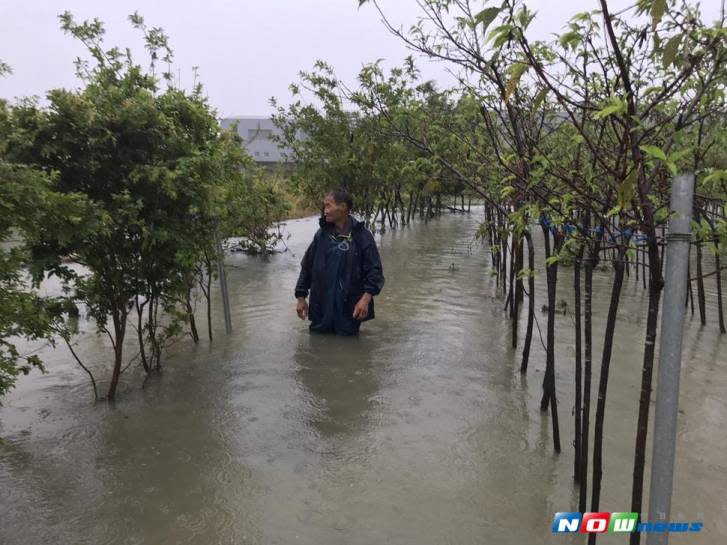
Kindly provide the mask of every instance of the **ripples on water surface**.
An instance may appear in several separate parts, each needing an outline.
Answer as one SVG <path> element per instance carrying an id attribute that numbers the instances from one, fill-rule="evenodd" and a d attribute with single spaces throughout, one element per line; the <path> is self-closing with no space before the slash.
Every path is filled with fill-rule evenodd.
<path id="1" fill-rule="evenodd" d="M 183 339 L 169 351 L 164 374 L 144 382 L 139 374 L 127 373 L 116 407 L 90 404 L 88 384 L 63 347 L 47 355 L 50 373 L 23 378 L 0 410 L 0 541 L 3 545 L 200 544 L 524 544 L 581 542 L 549 533 L 553 512 L 573 510 L 577 494 L 572 486 L 573 333 L 571 316 L 558 317 L 557 375 L 563 454 L 553 455 L 549 420 L 538 411 L 544 363 L 536 329 L 528 376 L 519 375 L 520 350 L 510 350 L 509 323 L 491 275 L 488 250 L 473 240 L 480 214 L 450 216 L 386 233 L 378 240 L 387 283 L 377 301 L 377 319 L 364 324 L 359 339 L 311 335 L 295 314 L 293 292 L 300 259 L 318 224 L 313 218 L 288 222 L 290 251 L 264 259 L 235 254 L 227 259 L 234 333 L 226 338 L 219 311 L 215 314 L 216 341 L 206 342 L 206 321 L 200 306 L 200 345 Z M 727 414 L 727 342 L 717 334 L 715 307 L 709 307 L 710 323 L 704 328 L 691 318 L 686 329 L 674 510 L 689 519 L 704 514 L 704 533 L 671 539 L 694 543 L 727 543 L 727 475 L 725 421 Z M 607 403 L 603 511 L 628 511 L 647 293 L 632 278 L 624 288 Z M 609 275 L 597 273 L 594 331 L 602 332 L 609 295 Z M 108 357 L 104 343 L 87 333 L 78 349 L 92 365 L 102 366 Z M 561 269 L 559 296 L 572 302 L 570 269 Z M 599 543 L 624 543 L 624 539 L 601 535 Z M 594 359 L 598 362 L 601 335 L 597 333 Z M 541 274 L 537 289 L 541 300 L 545 291 Z M 537 319 L 545 327 L 545 315 L 538 310 Z"/>

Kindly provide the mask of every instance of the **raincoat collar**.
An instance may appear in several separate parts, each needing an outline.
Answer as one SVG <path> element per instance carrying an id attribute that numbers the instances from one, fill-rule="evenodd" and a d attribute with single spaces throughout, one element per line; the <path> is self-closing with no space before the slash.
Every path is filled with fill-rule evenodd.
<path id="1" fill-rule="evenodd" d="M 365 224 L 352 215 L 349 215 L 351 222 L 351 233 L 354 233 L 358 231 L 363 228 Z M 326 221 L 324 216 L 319 217 L 319 224 L 321 228 L 326 229 L 335 230 L 335 225 L 332 223 Z"/>

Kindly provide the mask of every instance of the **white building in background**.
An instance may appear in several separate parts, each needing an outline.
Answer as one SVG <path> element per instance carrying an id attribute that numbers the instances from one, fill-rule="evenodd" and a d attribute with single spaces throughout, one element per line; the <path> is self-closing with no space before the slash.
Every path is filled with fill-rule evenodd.
<path id="1" fill-rule="evenodd" d="M 237 122 L 237 131 L 249 155 L 258 163 L 271 163 L 290 162 L 285 156 L 286 151 L 290 156 L 290 150 L 280 150 L 277 142 L 272 139 L 272 135 L 278 135 L 282 132 L 274 125 L 271 118 L 255 116 L 237 116 L 219 120 L 221 127 L 228 130 Z"/>

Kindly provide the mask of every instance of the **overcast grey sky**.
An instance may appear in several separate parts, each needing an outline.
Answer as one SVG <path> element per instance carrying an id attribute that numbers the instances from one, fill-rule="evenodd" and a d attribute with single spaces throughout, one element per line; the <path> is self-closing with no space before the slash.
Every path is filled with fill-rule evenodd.
<path id="1" fill-rule="evenodd" d="M 141 39 L 126 18 L 137 9 L 150 26 L 161 26 L 169 34 L 183 86 L 192 82 L 192 66 L 197 66 L 211 103 L 221 116 L 240 115 L 267 115 L 272 111 L 267 100 L 274 95 L 284 104 L 289 100 L 288 84 L 297 80 L 300 69 L 309 69 L 316 59 L 323 59 L 333 66 L 338 77 L 352 85 L 362 64 L 382 58 L 391 66 L 399 63 L 409 53 L 402 43 L 385 30 L 374 7 L 367 4 L 359 9 L 357 0 L 207 0 L 203 2 L 184 0 L 107 0 L 0 0 L 0 58 L 12 67 L 14 73 L 0 80 L 0 97 L 7 98 L 43 94 L 49 89 L 59 87 L 76 88 L 73 60 L 83 53 L 83 47 L 59 29 L 57 15 L 69 9 L 78 20 L 97 17 L 106 23 L 108 45 L 141 47 Z M 575 12 L 597 8 L 597 0 L 532 0 L 527 4 L 538 13 L 533 26 L 534 34 L 542 39 L 561 29 Z M 417 10 L 414 0 L 380 0 L 391 21 L 408 26 L 416 20 Z M 446 83 L 449 79 L 442 65 L 419 61 L 424 77 Z M 720 0 L 706 0 L 701 3 L 708 22 L 718 15 Z M 614 9 L 630 4 L 625 0 L 609 0 Z"/>

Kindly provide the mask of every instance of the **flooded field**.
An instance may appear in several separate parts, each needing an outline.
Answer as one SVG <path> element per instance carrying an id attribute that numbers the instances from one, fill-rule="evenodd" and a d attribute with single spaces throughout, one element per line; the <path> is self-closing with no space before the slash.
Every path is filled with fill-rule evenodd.
<path id="1" fill-rule="evenodd" d="M 572 483 L 574 339 L 572 314 L 558 316 L 556 366 L 563 453 L 553 455 L 549 418 L 539 412 L 545 356 L 536 329 L 528 375 L 519 374 L 520 350 L 510 349 L 510 325 L 490 270 L 489 251 L 473 239 L 482 214 L 450 215 L 377 236 L 387 282 L 376 302 L 376 319 L 363 324 L 359 338 L 312 335 L 296 315 L 293 290 L 301 258 L 318 224 L 315 217 L 287 222 L 288 251 L 265 259 L 233 253 L 227 260 L 234 334 L 225 336 L 218 296 L 215 292 L 215 341 L 208 343 L 200 304 L 201 343 L 182 338 L 167 354 L 163 375 L 146 379 L 135 369 L 124 374 L 116 405 L 93 404 L 90 386 L 64 346 L 42 350 L 50 373 L 23 377 L 0 409 L 0 543 L 7 545 L 201 544 L 531 544 L 583 542 L 550 533 L 554 512 L 577 510 L 577 490 Z M 718 335 L 715 306 L 708 306 L 708 326 L 688 314 L 685 332 L 673 515 L 705 520 L 702 533 L 671 537 L 672 543 L 710 544 L 727 542 L 727 395 L 727 337 Z M 632 276 L 625 284 L 619 313 L 606 412 L 602 511 L 629 511 L 647 293 Z M 611 274 L 599 271 L 594 278 L 594 398 Z M 79 343 L 79 354 L 100 372 L 110 359 L 110 349 L 89 324 Z M 572 304 L 571 269 L 563 269 L 558 296 Z M 537 318 L 544 335 L 544 272 L 540 271 Z M 708 305 L 714 305 L 713 278 L 706 279 Z M 599 536 L 600 543 L 626 543 L 626 538 Z"/>

